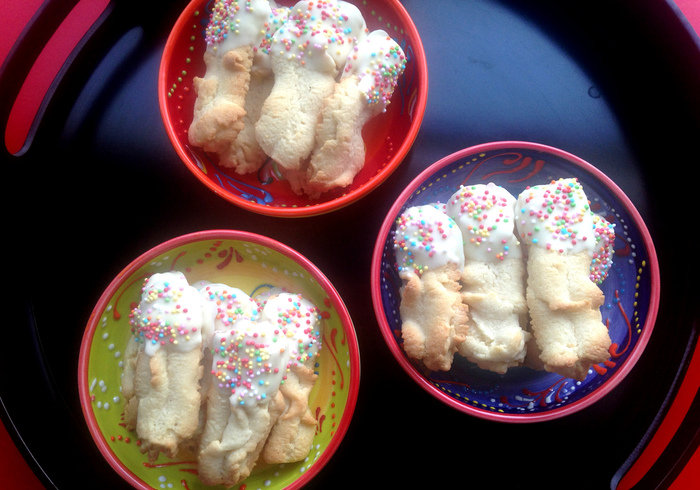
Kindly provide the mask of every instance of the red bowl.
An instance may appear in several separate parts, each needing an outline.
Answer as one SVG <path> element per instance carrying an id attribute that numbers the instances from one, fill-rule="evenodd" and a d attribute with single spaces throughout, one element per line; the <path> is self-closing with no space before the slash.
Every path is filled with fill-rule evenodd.
<path id="1" fill-rule="evenodd" d="M 158 84 L 158 93 L 161 113 L 167 133 L 178 155 L 193 174 L 212 191 L 234 204 L 260 214 L 285 217 L 297 217 L 319 215 L 344 207 L 368 194 L 383 182 L 400 165 L 416 138 L 425 112 L 428 88 L 428 71 L 422 42 L 413 21 L 398 0 L 372 0 L 355 2 L 363 15 L 370 30 L 381 28 L 388 32 L 403 49 L 408 59 L 405 71 L 399 81 L 387 110 L 367 123 L 363 132 L 366 149 L 366 159 L 364 167 L 349 186 L 333 190 L 316 199 L 296 195 L 276 171 L 271 160 L 257 173 L 241 176 L 229 169 L 219 168 L 216 157 L 189 145 L 187 132 L 191 123 L 196 95 L 192 84 L 193 77 L 205 75 L 205 65 L 202 58 L 206 46 L 202 34 L 209 17 L 207 10 L 210 0 L 193 0 L 179 17 L 169 36 L 162 56 Z M 297 2 L 286 0 L 277 3 L 284 6 L 291 6 Z"/>

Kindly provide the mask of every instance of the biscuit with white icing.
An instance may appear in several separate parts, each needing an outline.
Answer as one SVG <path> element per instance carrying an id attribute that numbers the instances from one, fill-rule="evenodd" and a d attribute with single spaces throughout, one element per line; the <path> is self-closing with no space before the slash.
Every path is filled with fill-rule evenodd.
<path id="1" fill-rule="evenodd" d="M 366 27 L 362 16 L 357 7 L 347 2 L 320 2 L 304 0 L 291 7 L 287 20 L 273 35 L 270 44 L 271 64 L 275 79 L 272 91 L 263 104 L 260 116 L 256 124 L 256 136 L 264 152 L 279 164 L 281 172 L 297 172 L 307 165 L 307 161 L 314 147 L 316 126 L 325 99 L 333 93 L 337 76 L 347 56 L 359 37 L 364 35 Z"/>
<path id="2" fill-rule="evenodd" d="M 291 356 L 284 382 L 279 387 L 284 399 L 285 408 L 270 433 L 262 454 L 263 459 L 268 463 L 286 463 L 300 461 L 307 457 L 311 449 L 316 430 L 317 422 L 311 411 L 309 404 L 309 397 L 318 377 L 314 370 L 321 344 L 320 322 L 321 318 L 319 309 L 308 300 L 297 294 L 282 291 L 271 295 L 262 304 L 261 319 L 272 323 L 278 327 L 281 335 L 287 339 Z"/>
<path id="3" fill-rule="evenodd" d="M 433 205 L 414 206 L 402 212 L 395 224 L 394 246 L 399 274 L 402 280 L 400 312 L 403 347 L 408 357 L 421 362 L 429 369 L 446 371 L 450 369 L 459 345 L 464 342 L 467 333 L 468 307 L 462 300 L 460 278 L 464 265 L 464 256 L 461 232 L 454 221 Z"/>
<path id="4" fill-rule="evenodd" d="M 592 366 L 608 359 L 611 342 L 607 326 L 603 323 L 600 309 L 604 300 L 604 294 L 591 278 L 592 259 L 597 244 L 592 210 L 582 186 L 575 178 L 555 180 L 548 184 L 530 187 L 520 193 L 516 207 L 517 221 L 516 226 L 521 240 L 528 245 L 527 269 L 528 275 L 526 296 L 532 329 L 544 368 L 548 371 L 579 380 L 584 379 Z"/>
<path id="5" fill-rule="evenodd" d="M 459 347 L 459 353 L 482 368 L 503 374 L 510 368 L 522 365 L 525 359 L 530 334 L 527 330 L 527 307 L 525 295 L 525 264 L 522 259 L 522 250 L 514 232 L 514 212 L 515 198 L 502 187 L 491 183 L 462 186 L 452 195 L 446 204 L 446 213 L 453 218 L 462 231 L 464 242 L 465 264 L 462 274 L 462 293 L 464 301 L 469 307 L 469 327 L 465 341 Z"/>
<path id="6" fill-rule="evenodd" d="M 257 322 L 244 318 L 239 318 L 227 330 L 215 332 L 211 342 L 212 355 L 211 377 L 206 400 L 206 421 L 200 444 L 198 456 L 198 471 L 200 479 L 207 485 L 218 485 L 233 486 L 248 477 L 256 464 L 270 432 L 285 407 L 283 396 L 279 390 L 290 356 L 286 343 L 277 341 L 276 327 L 269 322 Z"/>
<path id="7" fill-rule="evenodd" d="M 176 456 L 182 444 L 194 437 L 199 424 L 200 388 L 202 349 L 201 331 L 204 321 L 204 306 L 198 291 L 190 285 L 181 273 L 169 272 L 150 276 L 144 285 L 139 305 L 132 311 L 130 320 L 134 334 L 130 342 L 138 342 L 139 347 L 133 364 L 133 355 L 129 354 L 131 366 L 123 383 L 128 395 L 127 404 L 129 408 L 128 427 L 134 425 L 141 443 L 141 450 L 154 460 L 162 453 L 171 458 Z"/>
<path id="8" fill-rule="evenodd" d="M 304 192 L 312 198 L 317 198 L 323 193 L 338 187 L 344 187 L 352 183 L 358 172 L 363 168 L 365 161 L 365 147 L 362 131 L 368 121 L 385 110 L 390 100 L 399 77 L 405 69 L 406 58 L 400 46 L 383 30 L 375 30 L 358 43 L 349 55 L 340 79 L 333 93 L 324 102 L 316 129 L 315 147 L 312 152 L 306 176 L 296 192 Z"/>
<path id="9" fill-rule="evenodd" d="M 268 0 L 254 0 L 250 2 L 234 1 L 216 1 L 206 31 L 207 48 L 204 54 L 206 69 L 204 76 L 192 79 L 197 97 L 194 108 L 194 116 L 188 132 L 188 139 L 190 144 L 219 155 L 221 165 L 227 167 L 236 167 L 240 162 L 234 159 L 236 152 L 232 147 L 245 126 L 246 102 L 251 80 L 251 72 L 255 55 L 267 31 L 272 10 Z M 249 108 L 252 102 L 248 100 Z"/>

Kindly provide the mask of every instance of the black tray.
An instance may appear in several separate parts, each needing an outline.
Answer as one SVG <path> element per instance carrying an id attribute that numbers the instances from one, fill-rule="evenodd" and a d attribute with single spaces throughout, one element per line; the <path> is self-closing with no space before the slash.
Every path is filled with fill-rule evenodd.
<path id="1" fill-rule="evenodd" d="M 670 2 L 659 0 L 522 1 L 508 0 L 403 1 L 421 33 L 429 65 L 430 89 L 424 123 L 413 148 L 401 167 L 371 195 L 341 211 L 313 218 L 287 219 L 259 216 L 237 208 L 209 192 L 178 159 L 165 134 L 156 97 L 157 73 L 165 38 L 186 0 L 115 1 L 62 73 L 24 154 L 1 154 L 5 176 L 6 262 L 10 263 L 5 304 L 13 314 L 4 327 L 5 351 L 0 357 L 0 414 L 39 476 L 49 488 L 74 488 L 79 481 L 106 489 L 127 487 L 100 455 L 87 430 L 79 404 L 77 382 L 78 349 L 87 318 L 105 286 L 131 260 L 157 243 L 182 234 L 210 228 L 232 228 L 263 234 L 286 243 L 313 261 L 337 287 L 353 318 L 359 338 L 362 368 L 359 399 L 351 427 L 337 453 L 310 485 L 315 488 L 406 486 L 420 488 L 486 483 L 495 488 L 510 484 L 519 487 L 610 488 L 629 464 L 628 457 L 635 451 L 685 372 L 687 354 L 695 348 L 698 270 L 692 237 L 700 128 L 700 45 Z M 597 165 L 621 186 L 645 218 L 659 254 L 662 288 L 658 321 L 646 352 L 627 379 L 599 403 L 569 417 L 547 423 L 507 425 L 472 418 L 436 402 L 402 372 L 384 344 L 374 317 L 369 289 L 370 258 L 378 228 L 397 194 L 425 167 L 460 148 L 495 140 L 526 140 L 558 147 Z M 656 488 L 689 446 L 699 426 L 697 402 L 689 414 L 690 435 L 670 445 L 668 457 L 645 478 L 645 488 Z M 0 119 L 3 128 L 21 75 L 31 64 L 15 55 L 0 74 Z M 51 4 L 34 42 L 41 42 L 76 1 L 66 0 Z M 153 213 L 143 206 L 142 198 L 167 206 L 167 212 Z M 23 46 L 29 60 L 38 48 L 27 40 Z"/>

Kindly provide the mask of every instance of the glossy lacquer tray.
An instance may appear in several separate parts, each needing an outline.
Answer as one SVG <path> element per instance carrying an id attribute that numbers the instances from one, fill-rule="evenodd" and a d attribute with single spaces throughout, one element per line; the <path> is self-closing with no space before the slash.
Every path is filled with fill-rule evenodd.
<path id="1" fill-rule="evenodd" d="M 682 386 L 696 347 L 698 275 L 695 238 L 700 124 L 700 48 L 669 2 L 504 0 L 402 1 L 420 33 L 429 66 L 429 92 L 425 118 L 414 145 L 401 166 L 375 191 L 344 209 L 314 218 L 286 219 L 258 215 L 236 207 L 207 190 L 179 160 L 167 137 L 160 117 L 156 88 L 160 57 L 170 28 L 188 2 L 181 0 L 77 2 L 51 1 L 6 59 L 0 74 L 0 113 L 5 143 L 2 147 L 5 285 L 4 308 L 12 313 L 3 326 L 3 351 L 0 355 L 0 396 L 3 422 L 43 483 L 50 488 L 128 488 L 99 453 L 81 414 L 77 387 L 78 349 L 90 313 L 107 284 L 136 257 L 162 241 L 193 231 L 226 228 L 258 233 L 279 240 L 306 256 L 328 277 L 346 303 L 357 332 L 362 369 L 358 403 L 348 432 L 329 464 L 310 482 L 309 488 L 442 488 L 486 483 L 489 488 L 625 488 L 633 471 L 642 488 L 664 488 L 697 446 L 698 405 L 692 404 L 650 463 L 645 455 Z M 597 404 L 551 423 L 503 424 L 468 416 L 431 398 L 402 371 L 382 339 L 372 308 L 369 283 L 371 253 L 380 225 L 397 196 L 424 168 L 459 149 L 499 140 L 533 141 L 573 153 L 606 173 L 634 203 L 648 227 L 658 254 L 661 284 L 658 318 L 648 347 L 628 377 Z M 75 42 L 36 107 L 36 117 L 22 123 L 10 117 L 23 80 L 51 34 L 76 5 L 96 9 Z"/>

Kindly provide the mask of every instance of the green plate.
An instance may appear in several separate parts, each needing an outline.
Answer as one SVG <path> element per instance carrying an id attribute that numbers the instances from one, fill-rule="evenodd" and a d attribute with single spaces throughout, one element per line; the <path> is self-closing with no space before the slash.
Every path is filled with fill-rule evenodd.
<path id="1" fill-rule="evenodd" d="M 316 433 L 311 451 L 305 459 L 297 463 L 280 465 L 259 464 L 244 482 L 246 488 L 263 488 L 267 489 L 298 488 L 307 483 L 324 465 L 335 451 L 346 431 L 354 409 L 359 383 L 359 355 L 357 341 L 351 319 L 338 293 L 318 269 L 300 254 L 280 243 L 261 236 L 243 232 L 215 230 L 187 235 L 169 241 L 142 255 L 117 276 L 102 295 L 89 320 L 82 342 L 79 366 L 79 389 L 84 415 L 95 442 L 106 459 L 119 474 L 136 488 L 212 488 L 199 482 L 195 455 L 181 453 L 174 461 L 162 455 L 153 465 L 142 452 L 136 432 L 126 430 L 123 420 L 124 404 L 120 388 L 123 369 L 123 354 L 130 336 L 129 313 L 140 299 L 140 290 L 144 279 L 154 273 L 176 270 L 184 273 L 191 284 L 202 280 L 225 283 L 238 288 L 253 296 L 273 286 L 277 286 L 301 294 L 322 310 L 323 323 L 321 355 L 317 365 L 318 379 L 310 396 L 310 407 L 317 421 Z"/>

